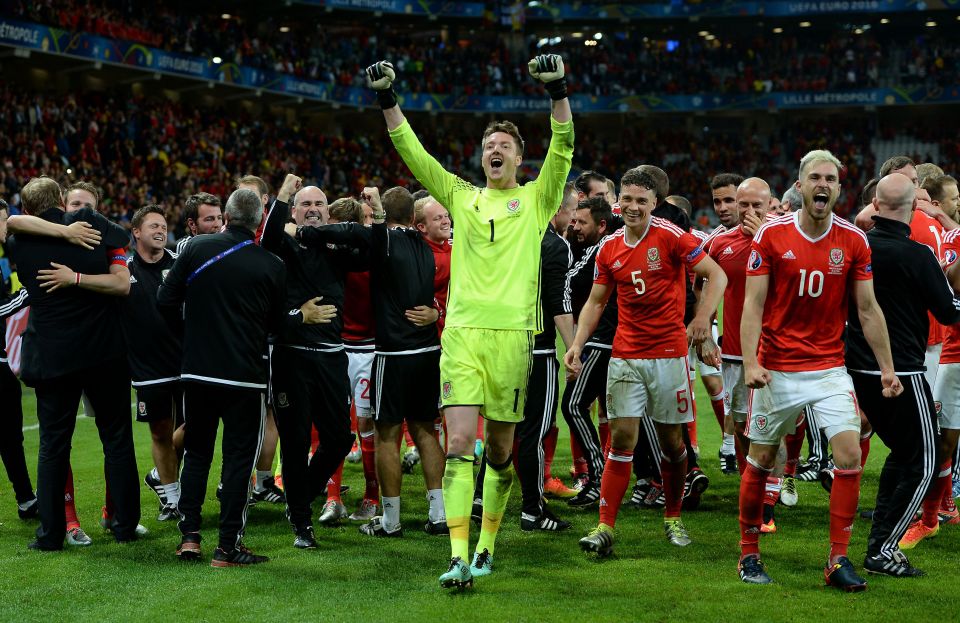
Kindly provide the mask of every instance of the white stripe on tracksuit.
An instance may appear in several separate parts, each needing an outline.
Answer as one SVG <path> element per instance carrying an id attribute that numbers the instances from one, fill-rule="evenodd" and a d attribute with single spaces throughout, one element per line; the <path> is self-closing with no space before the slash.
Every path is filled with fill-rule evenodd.
<path id="1" fill-rule="evenodd" d="M 256 466 L 259 460 L 262 448 L 265 429 L 266 412 L 265 393 L 260 393 L 261 408 L 260 423 L 257 447 L 255 455 L 249 471 L 251 474 L 256 470 Z M 246 526 L 250 499 L 251 495 L 247 494 L 242 514 L 242 522 L 236 538 L 235 548 L 240 546 Z"/>
<path id="2" fill-rule="evenodd" d="M 549 433 L 554 415 L 551 411 L 551 407 L 555 398 L 558 385 L 557 379 L 558 369 L 558 364 L 555 357 L 546 357 L 546 373 L 543 380 L 546 388 L 537 447 L 538 473 L 537 486 L 542 514 L 543 509 L 542 505 L 545 470 L 545 450 L 543 441 Z"/>
<path id="3" fill-rule="evenodd" d="M 592 433 L 585 420 L 589 418 L 589 414 L 580 414 L 578 406 L 588 383 L 587 382 L 602 353 L 593 348 L 589 353 L 579 375 L 576 380 L 568 402 L 568 410 L 572 415 L 571 419 L 579 434 L 579 440 L 585 452 L 594 459 L 593 470 L 598 476 L 602 475 L 604 460 L 602 448 L 594 445 Z"/>
<path id="4" fill-rule="evenodd" d="M 923 446 L 923 470 L 919 484 L 910 501 L 904 510 L 903 514 L 894 525 L 892 531 L 881 547 L 881 554 L 887 557 L 891 557 L 894 551 L 898 549 L 898 543 L 908 528 L 921 504 L 938 468 L 935 463 L 937 440 L 929 414 L 930 407 L 924 390 L 923 375 L 914 375 L 909 377 L 915 394 L 918 411 L 920 415 L 921 439 Z"/>

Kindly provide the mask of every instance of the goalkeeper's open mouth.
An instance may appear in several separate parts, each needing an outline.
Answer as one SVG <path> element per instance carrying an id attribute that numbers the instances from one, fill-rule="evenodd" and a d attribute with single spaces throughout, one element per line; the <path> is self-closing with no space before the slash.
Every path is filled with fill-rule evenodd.
<path id="1" fill-rule="evenodd" d="M 490 166 L 492 170 L 500 170 L 504 163 L 504 159 L 500 156 L 492 156 L 490 160 Z"/>

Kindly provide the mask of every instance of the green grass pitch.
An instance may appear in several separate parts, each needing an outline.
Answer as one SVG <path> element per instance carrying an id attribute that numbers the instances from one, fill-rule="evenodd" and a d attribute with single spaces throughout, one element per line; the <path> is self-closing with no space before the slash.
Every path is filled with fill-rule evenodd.
<path id="1" fill-rule="evenodd" d="M 869 591 L 851 596 L 823 587 L 821 570 L 827 553 L 827 494 L 815 483 L 800 483 L 800 504 L 795 508 L 777 507 L 779 533 L 762 537 L 764 556 L 776 584 L 765 587 L 743 585 L 736 576 L 738 478 L 720 474 L 716 457 L 720 433 L 698 381 L 699 435 L 703 466 L 712 481 L 699 511 L 684 514 L 694 544 L 682 550 L 669 545 L 663 537 L 660 512 L 622 509 L 617 527 L 619 539 L 614 558 L 596 562 L 580 552 L 576 541 L 597 523 L 597 511 L 575 512 L 554 501 L 557 514 L 574 522 L 568 533 L 522 533 L 519 528 L 519 486 L 515 486 L 496 551 L 494 573 L 463 593 L 441 591 L 436 580 L 450 558 L 447 537 L 429 537 L 420 530 L 427 512 L 420 472 L 405 478 L 402 518 L 406 534 L 402 540 L 376 540 L 360 535 L 355 524 L 317 531 L 319 550 L 302 552 L 292 547 L 293 537 L 280 506 L 260 504 L 250 510 L 246 541 L 253 550 L 271 556 L 270 563 L 247 569 L 212 569 L 208 563 L 216 537 L 217 503 L 213 494 L 219 471 L 212 473 L 204 515 L 204 564 L 182 564 L 173 555 L 179 537 L 174 523 L 156 523 L 157 499 L 145 487 L 141 489 L 142 521 L 151 533 L 134 544 L 118 545 L 96 524 L 103 497 L 102 454 L 93 421 L 82 416 L 77 422 L 73 448 L 78 510 L 84 527 L 94 540 L 93 546 L 53 554 L 27 551 L 36 523 L 18 520 L 12 489 L 3 477 L 0 489 L 0 621 L 363 621 L 388 619 L 396 621 L 864 621 L 956 620 L 958 528 L 947 526 L 936 539 L 921 544 L 910 556 L 929 576 L 915 581 L 869 576 Z M 38 447 L 34 397 L 28 389 L 24 397 L 27 457 L 33 475 Z M 887 452 L 875 439 L 863 484 L 862 505 L 873 505 L 879 466 Z M 352 486 L 344 501 L 353 510 L 363 489 L 361 466 L 347 464 L 343 482 Z M 147 427 L 134 423 L 140 475 L 151 465 Z M 856 520 L 850 558 L 861 567 L 869 524 Z M 571 460 L 564 424 L 553 470 L 564 477 Z"/>

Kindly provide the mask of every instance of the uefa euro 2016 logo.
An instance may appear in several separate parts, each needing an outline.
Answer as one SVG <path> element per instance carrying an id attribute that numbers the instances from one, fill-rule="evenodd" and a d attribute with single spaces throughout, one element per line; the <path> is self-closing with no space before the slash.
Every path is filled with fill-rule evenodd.
<path id="1" fill-rule="evenodd" d="M 756 250 L 752 250 L 749 259 L 748 264 L 749 270 L 757 270 L 761 266 L 762 262 L 761 256 L 759 254 Z"/>

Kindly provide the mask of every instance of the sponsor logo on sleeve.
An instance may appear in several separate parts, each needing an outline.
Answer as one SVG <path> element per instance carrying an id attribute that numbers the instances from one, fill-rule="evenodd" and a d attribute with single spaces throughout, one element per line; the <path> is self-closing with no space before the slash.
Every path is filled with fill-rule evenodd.
<path id="1" fill-rule="evenodd" d="M 956 251 L 952 249 L 947 249 L 944 253 L 944 259 L 947 266 L 951 265 L 957 261 L 958 255 Z"/>
<path id="2" fill-rule="evenodd" d="M 687 262 L 690 262 L 694 260 L 703 253 L 703 248 L 699 246 L 691 251 L 687 256 Z"/>

